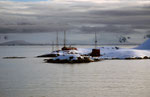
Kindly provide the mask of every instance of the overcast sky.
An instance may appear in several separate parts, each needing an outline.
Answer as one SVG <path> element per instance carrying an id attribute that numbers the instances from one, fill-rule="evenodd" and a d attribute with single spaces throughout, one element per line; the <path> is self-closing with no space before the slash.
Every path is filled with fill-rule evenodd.
<path id="1" fill-rule="evenodd" d="M 139 34 L 143 35 L 150 34 L 150 1 L 148 0 L 0 0 L 0 33 L 3 34 L 13 34 L 11 33 L 19 34 L 24 33 L 22 34 L 29 33 L 49 33 L 62 32 L 65 30 L 70 33 L 77 34 L 90 34 L 95 32 L 100 33 L 106 33 L 111 35 L 113 33 L 117 33 L 121 35 L 139 35 Z"/>

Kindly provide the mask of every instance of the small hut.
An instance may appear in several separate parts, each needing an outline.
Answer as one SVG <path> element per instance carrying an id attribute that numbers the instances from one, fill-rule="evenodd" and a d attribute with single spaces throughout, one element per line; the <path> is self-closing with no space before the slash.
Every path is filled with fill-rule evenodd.
<path id="1" fill-rule="evenodd" d="M 92 49 L 92 51 L 91 56 L 94 57 L 99 57 L 100 55 L 100 49 Z"/>

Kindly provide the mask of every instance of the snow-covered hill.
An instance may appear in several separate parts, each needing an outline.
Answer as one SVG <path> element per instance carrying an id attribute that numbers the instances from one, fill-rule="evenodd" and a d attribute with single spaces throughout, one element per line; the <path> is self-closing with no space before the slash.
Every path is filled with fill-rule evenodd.
<path id="1" fill-rule="evenodd" d="M 139 58 L 150 57 L 150 39 L 149 39 L 142 44 L 135 48 L 129 48 L 131 49 L 127 48 L 122 48 L 115 50 L 111 50 L 111 49 L 108 51 L 104 50 L 104 51 L 101 49 L 103 56 L 102 54 L 101 58 Z"/>
<path id="2" fill-rule="evenodd" d="M 0 45 L 25 45 L 32 44 L 23 40 L 13 40 L 15 41 L 11 41 L 0 43 Z"/>
<path id="3" fill-rule="evenodd" d="M 149 50 L 150 50 L 150 39 L 149 39 L 142 44 L 135 48 L 136 49 Z"/>

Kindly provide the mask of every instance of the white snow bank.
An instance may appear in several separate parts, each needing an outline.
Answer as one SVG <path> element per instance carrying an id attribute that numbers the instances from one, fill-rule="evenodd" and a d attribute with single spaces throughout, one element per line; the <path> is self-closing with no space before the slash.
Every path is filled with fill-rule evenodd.
<path id="1" fill-rule="evenodd" d="M 125 48 L 111 47 L 99 47 L 96 49 L 100 49 L 100 54 L 101 54 L 100 58 L 102 59 L 105 58 L 109 59 L 114 58 L 124 59 L 125 58 L 133 58 L 142 57 L 140 58 L 146 57 L 144 56 L 150 57 L 150 50 L 144 50 L 138 49 L 134 49 L 130 48 L 132 49 Z M 85 49 L 81 48 L 83 49 L 78 49 L 78 53 L 81 54 L 88 54 L 92 52 L 92 48 L 83 48 Z"/>
<path id="2" fill-rule="evenodd" d="M 68 50 L 64 51 L 60 50 L 58 51 L 54 51 L 50 53 L 53 54 L 57 54 L 61 55 L 70 54 L 78 54 L 78 51 L 76 50 Z"/>
<path id="3" fill-rule="evenodd" d="M 135 48 L 136 49 L 149 50 L 150 50 L 150 39 L 149 39 L 142 44 Z"/>
<path id="4" fill-rule="evenodd" d="M 92 48 L 78 48 L 77 53 L 81 54 L 82 55 L 86 55 L 92 52 Z"/>
<path id="5" fill-rule="evenodd" d="M 107 53 L 100 57 L 103 58 L 122 58 L 120 59 L 125 58 L 131 58 L 142 57 L 142 58 L 146 56 L 149 57 L 150 57 L 150 51 L 144 50 L 128 49 L 121 49 L 111 52 L 104 52 Z"/>
<path id="6" fill-rule="evenodd" d="M 146 57 L 144 56 L 150 57 L 150 39 L 146 41 L 142 44 L 137 47 L 132 49 L 133 48 L 129 49 L 128 48 L 114 49 L 117 47 L 111 47 L 105 48 L 107 47 L 101 48 L 100 47 L 101 55 L 102 55 L 101 58 L 131 58 L 142 57 L 140 58 Z"/>
<path id="7" fill-rule="evenodd" d="M 71 57 L 71 60 L 77 60 L 79 56 L 81 58 L 83 57 L 78 54 L 64 54 L 66 55 L 61 55 L 57 57 L 56 57 L 52 60 L 58 60 L 56 59 L 63 60 L 70 60 Z"/>

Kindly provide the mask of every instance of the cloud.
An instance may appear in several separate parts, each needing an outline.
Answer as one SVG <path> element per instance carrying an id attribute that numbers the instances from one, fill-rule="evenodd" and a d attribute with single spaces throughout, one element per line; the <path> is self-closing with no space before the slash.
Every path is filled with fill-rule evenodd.
<path id="1" fill-rule="evenodd" d="M 150 9 L 149 4 L 150 6 L 150 1 L 146 0 L 132 0 L 134 1 L 128 0 L 50 0 L 46 1 L 30 2 L 16 2 L 7 0 L 1 0 L 0 3 L 0 33 L 24 33 L 51 32 L 61 31 L 65 30 L 75 32 L 91 33 L 97 31 L 97 32 L 112 33 L 126 33 L 130 34 L 133 33 L 139 33 L 141 32 L 136 30 L 139 29 L 144 29 L 145 31 L 149 31 L 150 29 Z M 102 27 L 101 25 L 106 25 Z M 142 30 L 141 33 L 143 33 Z"/>
<path id="2" fill-rule="evenodd" d="M 83 26 L 79 29 L 83 32 L 86 33 L 91 33 L 95 32 L 102 33 L 121 33 L 125 35 L 128 34 L 136 32 L 131 28 L 133 27 L 129 26 L 125 25 L 127 26 L 123 25 L 124 26 L 118 25 L 108 25 L 104 26 L 96 26 L 92 27 L 88 26 Z"/>

